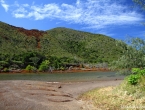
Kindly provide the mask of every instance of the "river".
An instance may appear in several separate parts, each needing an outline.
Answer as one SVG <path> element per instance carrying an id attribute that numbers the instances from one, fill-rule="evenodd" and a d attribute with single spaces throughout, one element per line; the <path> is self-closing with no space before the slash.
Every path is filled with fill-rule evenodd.
<path id="1" fill-rule="evenodd" d="M 73 82 L 88 81 L 92 81 L 109 80 L 113 80 L 124 79 L 125 76 L 117 74 L 115 73 L 117 72 L 80 72 L 76 73 L 33 73 L 29 74 L 31 73 L 19 74 L 21 73 L 17 74 L 13 73 L 14 74 L 0 74 L 0 80 L 35 80 L 40 81 L 57 82 Z"/>

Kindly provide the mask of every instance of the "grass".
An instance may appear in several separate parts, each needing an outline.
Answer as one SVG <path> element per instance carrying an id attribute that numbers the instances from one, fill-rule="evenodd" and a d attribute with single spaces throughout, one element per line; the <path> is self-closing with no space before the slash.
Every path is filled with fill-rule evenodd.
<path id="1" fill-rule="evenodd" d="M 96 89 L 92 90 L 81 95 L 79 98 L 88 102 L 90 103 L 88 104 L 93 104 L 96 110 L 144 110 L 145 108 L 145 85 L 142 85 L 142 82 L 136 85 L 132 85 L 128 84 L 127 79 L 127 77 L 123 82 L 123 83 L 116 87 L 108 87 Z M 143 83 L 145 81 L 145 77 L 143 81 L 142 79 Z"/>

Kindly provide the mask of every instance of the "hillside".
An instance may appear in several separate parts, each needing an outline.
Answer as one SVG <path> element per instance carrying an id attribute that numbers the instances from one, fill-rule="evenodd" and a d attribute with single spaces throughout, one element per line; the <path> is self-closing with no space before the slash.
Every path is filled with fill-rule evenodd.
<path id="1" fill-rule="evenodd" d="M 121 48 L 116 46 L 115 42 L 116 40 L 107 36 L 99 34 L 95 34 L 84 32 L 74 30 L 65 28 L 57 28 L 47 31 L 48 34 L 43 37 L 42 39 L 47 39 L 48 41 L 53 41 L 52 40 L 56 43 L 55 44 L 53 51 L 56 51 L 52 54 L 57 55 L 60 53 L 61 56 L 67 55 L 71 55 L 70 54 L 74 57 L 74 56 L 79 59 L 82 59 L 87 62 L 108 62 L 117 59 L 120 55 L 122 51 L 121 52 Z M 42 47 L 45 46 L 44 42 L 43 44 L 42 42 Z M 53 45 L 53 43 L 51 42 L 49 46 Z M 47 46 L 49 45 L 47 44 L 46 44 Z M 56 47 L 58 48 L 55 48 Z M 62 51 L 59 51 L 60 50 Z"/>
<path id="2" fill-rule="evenodd" d="M 75 61 L 76 62 L 95 63 L 110 62 L 117 59 L 121 54 L 122 52 L 121 48 L 115 44 L 116 40 L 110 37 L 104 35 L 98 34 L 94 34 L 86 32 L 79 31 L 66 28 L 56 28 L 46 31 L 40 31 L 35 29 L 29 30 L 22 28 L 17 27 L 1 22 L 0 23 L 0 60 L 1 62 L 10 60 L 13 61 L 23 61 L 25 64 L 24 60 L 28 59 L 26 64 L 32 63 L 33 62 L 34 64 L 34 60 L 30 60 L 31 57 L 39 57 L 39 63 L 44 59 L 49 59 L 50 57 L 59 58 L 68 58 L 70 63 Z"/>

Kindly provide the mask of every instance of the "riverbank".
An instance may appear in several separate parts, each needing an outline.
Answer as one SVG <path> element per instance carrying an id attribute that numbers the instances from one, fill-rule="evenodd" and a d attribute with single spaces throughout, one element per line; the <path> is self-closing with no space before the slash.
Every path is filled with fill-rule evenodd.
<path id="1" fill-rule="evenodd" d="M 107 68 L 75 68 L 77 69 L 67 70 L 63 70 L 65 71 L 59 70 L 54 70 L 53 73 L 71 73 L 84 72 L 89 72 L 91 71 L 94 72 L 92 71 L 96 72 L 94 71 L 99 72 L 108 72 L 112 71 Z"/>
<path id="2" fill-rule="evenodd" d="M 100 87 L 113 86 L 119 85 L 122 81 L 122 80 L 102 81 L 96 81 L 90 82 L 92 81 L 86 82 L 66 82 L 68 83 L 60 82 L 54 82 L 34 81 L 15 80 L 11 81 L 0 81 L 0 109 L 3 110 L 7 109 L 16 110 L 62 110 L 91 110 L 91 105 L 86 105 L 84 101 L 78 100 L 78 96 L 83 93 L 92 89 Z"/>
<path id="3" fill-rule="evenodd" d="M 4 72 L 2 70 L 0 73 L 1 74 L 5 73 L 3 74 L 7 73 L 9 74 L 18 73 L 25 73 L 23 74 L 28 73 L 71 73 L 84 72 L 96 72 L 94 71 L 99 72 L 110 72 L 112 71 L 107 68 L 74 68 L 70 70 L 60 70 L 46 71 L 45 72 L 35 71 L 21 70 L 16 70 Z"/>
<path id="4" fill-rule="evenodd" d="M 83 93 L 79 98 L 84 101 L 86 101 L 86 105 L 94 104 L 93 105 L 94 108 L 96 108 L 91 110 L 145 110 L 145 91 L 144 80 L 139 80 L 141 81 L 137 83 L 139 84 L 133 85 L 132 86 L 129 82 L 128 84 L 128 80 L 126 77 L 126 79 L 122 81 L 122 82 L 119 86 L 115 87 L 109 86 L 110 87 L 99 88 L 99 89 L 97 88 L 87 92 Z"/>

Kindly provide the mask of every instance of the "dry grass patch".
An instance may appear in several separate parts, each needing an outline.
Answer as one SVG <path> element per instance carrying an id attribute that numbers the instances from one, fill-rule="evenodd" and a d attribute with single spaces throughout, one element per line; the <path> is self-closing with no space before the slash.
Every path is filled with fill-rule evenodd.
<path id="1" fill-rule="evenodd" d="M 122 84 L 116 87 L 110 87 L 100 88 L 93 90 L 92 90 L 81 95 L 79 98 L 80 99 L 84 100 L 95 106 L 96 110 L 144 110 L 145 108 L 145 92 L 140 85 L 133 86 L 128 84 L 126 80 L 122 83 Z"/>

